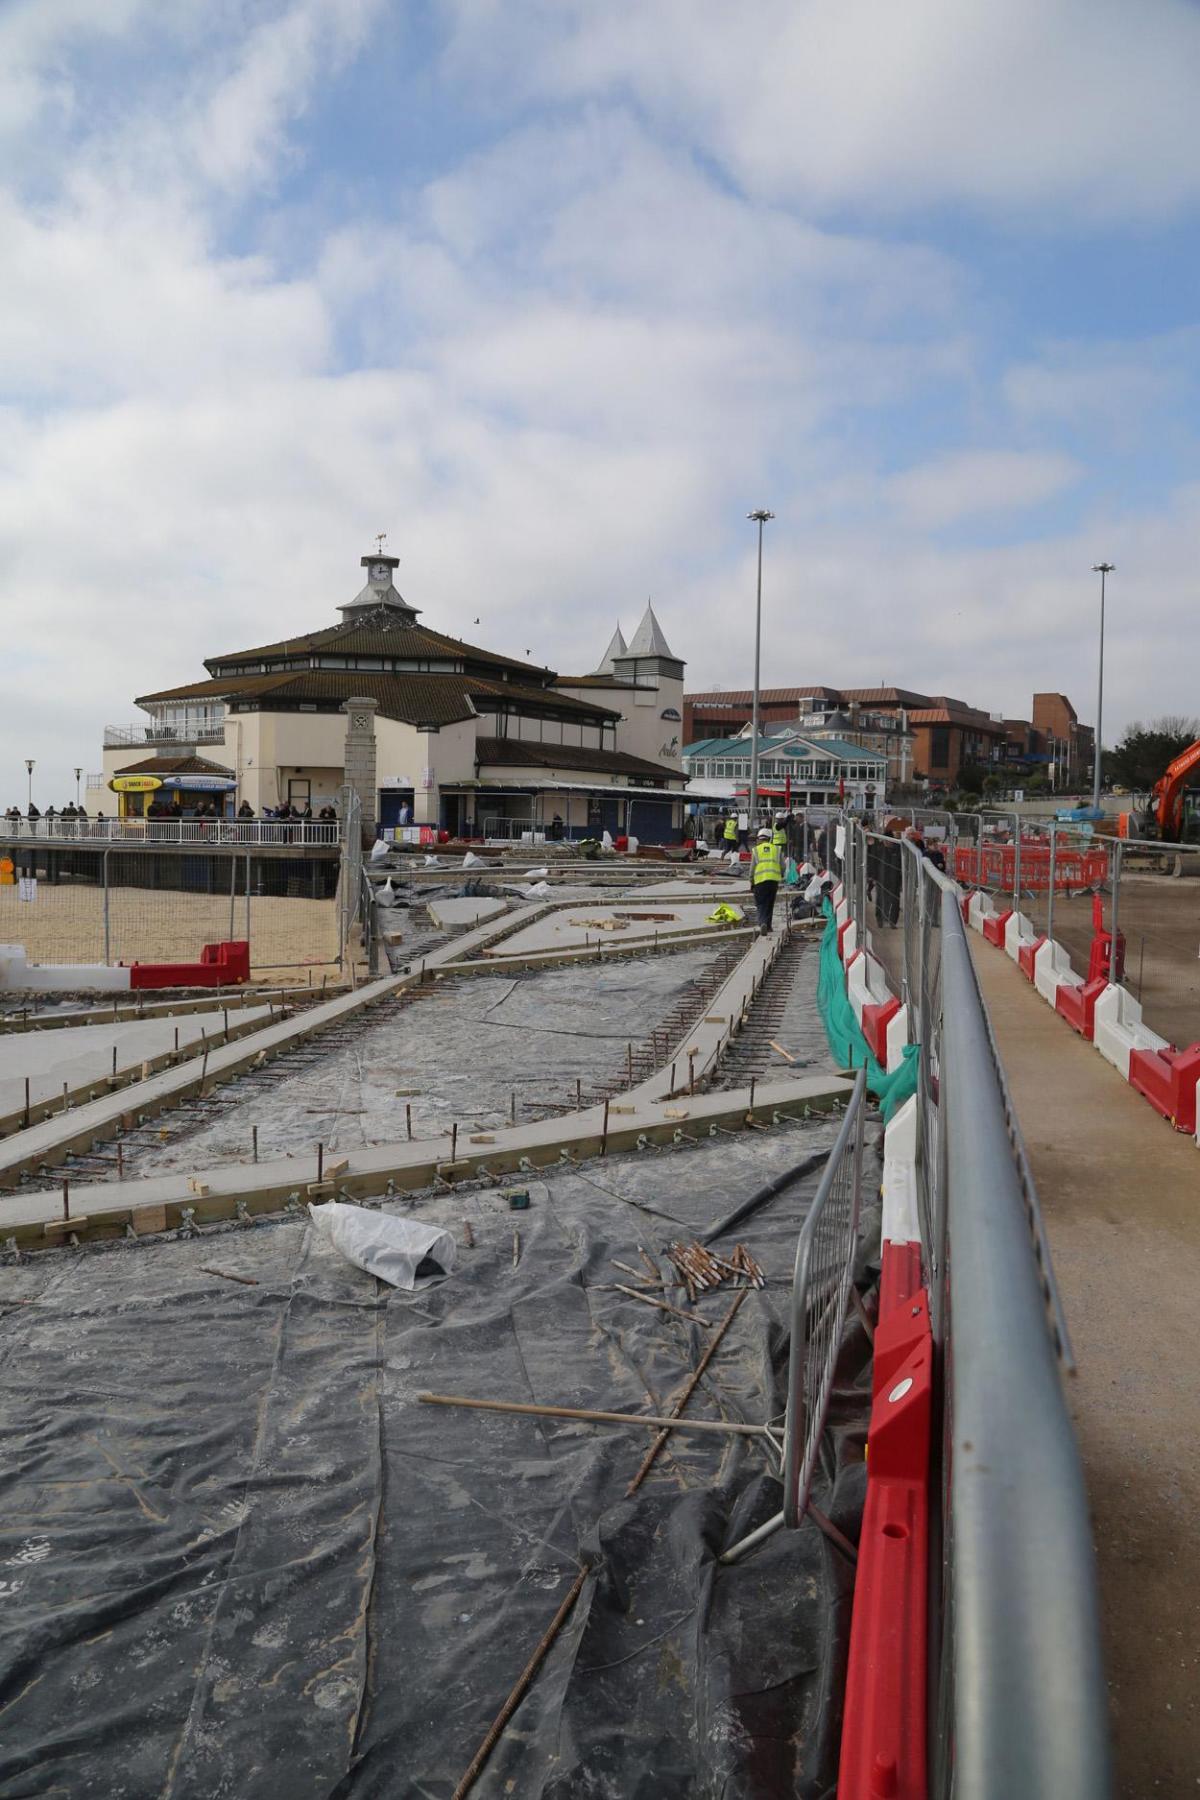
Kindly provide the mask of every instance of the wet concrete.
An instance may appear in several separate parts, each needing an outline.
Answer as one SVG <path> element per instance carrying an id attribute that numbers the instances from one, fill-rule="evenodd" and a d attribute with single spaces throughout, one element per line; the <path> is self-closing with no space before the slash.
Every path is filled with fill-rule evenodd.
<path id="1" fill-rule="evenodd" d="M 465 1135 L 508 1123 L 515 1094 L 517 1121 L 575 1105 L 578 1080 L 585 1104 L 626 1069 L 627 1049 L 667 1014 L 712 961 L 712 951 L 698 952 L 519 977 L 481 976 L 425 990 L 409 1006 L 363 1024 L 350 1042 L 327 1050 L 315 1042 L 311 1061 L 291 1072 L 281 1062 L 266 1080 L 253 1075 L 231 1085 L 221 1114 L 198 1129 L 164 1118 L 152 1156 L 138 1155 L 140 1175 L 246 1161 L 254 1126 L 258 1127 L 259 1157 L 308 1156 L 319 1142 L 331 1153 L 405 1138 L 409 1109 L 415 1138 L 448 1133 L 455 1122 Z"/>

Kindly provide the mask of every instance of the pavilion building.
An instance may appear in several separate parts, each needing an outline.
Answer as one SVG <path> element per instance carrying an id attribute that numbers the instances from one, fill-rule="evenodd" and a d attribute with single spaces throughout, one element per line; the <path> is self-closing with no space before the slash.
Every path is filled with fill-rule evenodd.
<path id="1" fill-rule="evenodd" d="M 347 776 L 351 733 L 355 774 L 371 769 L 363 811 L 385 828 L 403 819 L 465 835 L 506 836 L 559 823 L 565 836 L 630 832 L 650 841 L 669 841 L 680 833 L 685 780 L 680 741 L 684 671 L 650 606 L 628 646 L 619 628 L 594 674 L 575 677 L 472 645 L 429 628 L 393 584 L 398 558 L 378 553 L 361 558 L 366 581 L 335 624 L 205 659 L 206 678 L 138 696 L 146 722 L 105 729 L 102 784 L 115 791 L 123 816 L 167 804 L 185 810 L 204 801 L 228 816 L 246 802 L 257 815 L 287 803 L 300 809 L 334 803 Z M 90 812 L 112 798 L 89 791 Z"/>

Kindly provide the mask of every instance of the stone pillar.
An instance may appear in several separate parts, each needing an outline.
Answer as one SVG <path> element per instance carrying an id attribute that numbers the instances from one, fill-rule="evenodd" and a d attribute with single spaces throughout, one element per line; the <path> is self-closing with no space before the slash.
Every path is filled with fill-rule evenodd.
<path id="1" fill-rule="evenodd" d="M 415 773 L 414 802 L 414 823 L 438 828 L 440 815 L 440 793 L 437 780 L 436 759 L 437 727 L 418 727 L 419 765 Z"/>
<path id="2" fill-rule="evenodd" d="M 357 795 L 361 804 L 364 839 L 374 839 L 377 822 L 376 730 L 375 725 L 376 699 L 369 697 L 349 697 L 340 708 L 348 716 L 344 756 L 344 780 Z"/>

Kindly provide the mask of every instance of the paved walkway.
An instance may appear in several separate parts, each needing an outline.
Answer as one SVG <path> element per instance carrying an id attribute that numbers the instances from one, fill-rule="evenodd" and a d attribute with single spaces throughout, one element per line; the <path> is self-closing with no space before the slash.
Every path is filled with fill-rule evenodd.
<path id="1" fill-rule="evenodd" d="M 1200 1151 L 1192 1140 L 1176 1135 L 1094 1050 L 1049 1009 L 1006 956 L 969 934 L 1042 1203 L 1080 1373 L 1066 1384 L 1084 1460 L 1095 1528 L 1120 1800 L 1200 1793 L 1200 1390 L 1197 1383 L 1196 1309 L 1200 1286 Z"/>

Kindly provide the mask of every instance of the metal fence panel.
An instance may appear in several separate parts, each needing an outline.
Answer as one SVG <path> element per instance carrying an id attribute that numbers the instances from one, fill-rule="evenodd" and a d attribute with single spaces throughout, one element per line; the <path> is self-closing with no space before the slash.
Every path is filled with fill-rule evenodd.
<path id="1" fill-rule="evenodd" d="M 784 1523 L 789 1527 L 797 1527 L 804 1518 L 833 1385 L 834 1373 L 849 1302 L 861 1204 L 863 1137 L 866 1106 L 865 1071 L 859 1071 L 845 1117 L 798 1239 L 792 1299 L 787 1408 L 784 1451 Z"/>

